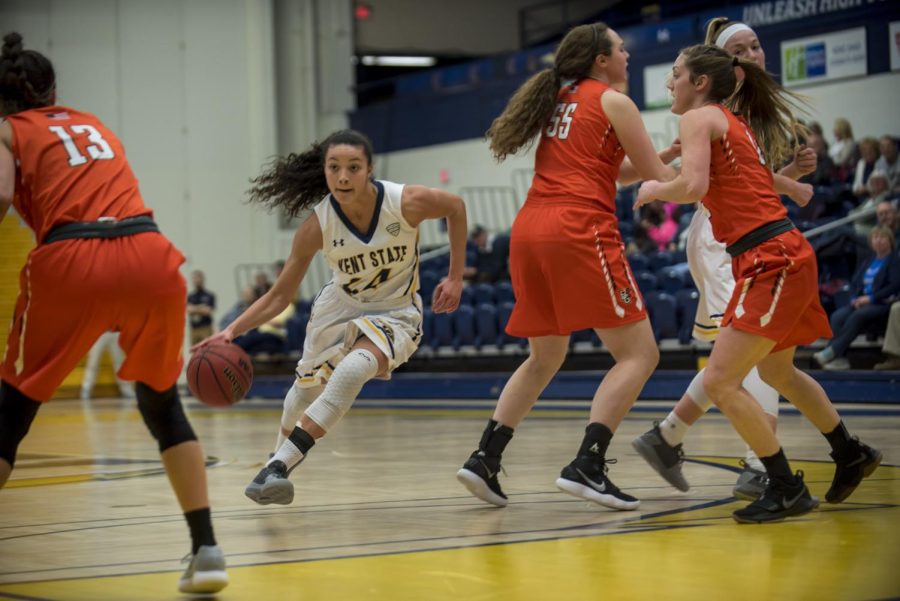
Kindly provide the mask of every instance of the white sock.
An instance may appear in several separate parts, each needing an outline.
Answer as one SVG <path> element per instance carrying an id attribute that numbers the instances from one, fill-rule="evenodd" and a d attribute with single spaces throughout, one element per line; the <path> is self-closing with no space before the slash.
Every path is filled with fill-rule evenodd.
<path id="1" fill-rule="evenodd" d="M 270 465 L 273 461 L 281 461 L 286 465 L 288 470 L 290 470 L 299 463 L 304 458 L 304 453 L 288 439 L 283 442 L 283 443 L 266 465 Z"/>
<path id="2" fill-rule="evenodd" d="M 766 472 L 765 468 L 761 461 L 751 448 L 748 445 L 744 461 L 747 466 L 757 471 Z"/>
<path id="3" fill-rule="evenodd" d="M 378 373 L 378 361 L 373 353 L 365 349 L 357 349 L 352 351 L 338 364 L 321 394 L 307 409 L 305 415 L 327 432 L 331 430 L 349 409 L 360 392 L 364 384 Z"/>
<path id="4" fill-rule="evenodd" d="M 659 425 L 660 431 L 663 439 L 671 446 L 675 446 L 681 443 L 686 433 L 690 426 L 678 417 L 673 410 Z"/>

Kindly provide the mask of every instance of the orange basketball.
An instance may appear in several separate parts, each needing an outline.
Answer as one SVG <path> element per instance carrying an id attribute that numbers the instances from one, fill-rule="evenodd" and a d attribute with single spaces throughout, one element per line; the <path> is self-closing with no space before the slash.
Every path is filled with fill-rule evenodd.
<path id="1" fill-rule="evenodd" d="M 232 343 L 215 343 L 203 347 L 192 355 L 187 368 L 187 382 L 192 395 L 207 405 L 218 407 L 227 407 L 243 399 L 252 385 L 253 371 L 251 360 L 244 350 Z"/>

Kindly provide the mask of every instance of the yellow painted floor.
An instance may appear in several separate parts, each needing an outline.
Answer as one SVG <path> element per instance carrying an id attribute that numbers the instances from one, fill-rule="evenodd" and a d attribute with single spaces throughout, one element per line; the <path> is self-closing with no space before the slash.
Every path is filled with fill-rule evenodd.
<path id="1" fill-rule="evenodd" d="M 217 599 L 375 600 L 786 599 L 885 599 L 900 595 L 900 415 L 851 415 L 844 419 L 853 432 L 885 453 L 885 464 L 843 505 L 826 505 L 809 515 L 776 525 L 736 525 L 729 513 L 744 504 L 729 497 L 743 446 L 722 416 L 708 415 L 688 434 L 686 474 L 693 488 L 684 494 L 667 487 L 631 450 L 630 440 L 648 428 L 654 416 L 634 414 L 618 430 L 610 455 L 619 459 L 609 472 L 616 484 L 643 500 L 639 511 L 615 512 L 560 494 L 552 483 L 578 447 L 585 422 L 583 414 L 537 414 L 521 425 L 505 457 L 507 509 L 492 508 L 469 496 L 453 476 L 478 440 L 487 412 L 353 411 L 292 475 L 298 493 L 293 505 L 258 507 L 243 496 L 243 487 L 255 475 L 271 447 L 280 412 L 244 403 L 230 410 L 194 409 L 192 419 L 210 458 L 209 475 L 217 538 L 228 556 L 231 583 Z M 0 599 L 103 601 L 181 599 L 175 588 L 189 544 L 185 524 L 162 473 L 154 447 L 131 403 L 113 401 L 96 403 L 60 402 L 46 406 L 25 443 L 8 489 L 0 491 Z M 794 469 L 803 469 L 813 494 L 823 496 L 832 476 L 825 440 L 798 416 L 784 416 L 778 429 Z"/>

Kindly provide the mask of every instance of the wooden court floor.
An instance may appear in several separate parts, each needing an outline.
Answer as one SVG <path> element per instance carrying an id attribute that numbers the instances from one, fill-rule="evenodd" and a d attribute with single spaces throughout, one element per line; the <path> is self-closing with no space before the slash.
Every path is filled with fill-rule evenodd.
<path id="1" fill-rule="evenodd" d="M 611 450 L 613 482 L 643 500 L 639 511 L 615 513 L 557 492 L 553 481 L 578 448 L 587 411 L 537 412 L 520 427 L 504 459 L 510 506 L 498 510 L 470 497 L 453 476 L 479 438 L 488 410 L 354 409 L 293 474 L 297 495 L 292 506 L 256 506 L 242 492 L 270 451 L 280 413 L 274 404 L 245 403 L 227 410 L 209 410 L 189 403 L 191 416 L 209 457 L 209 475 L 217 538 L 227 554 L 231 584 L 217 598 L 223 600 L 375 600 L 816 599 L 883 599 L 900 597 L 900 410 L 890 415 L 848 415 L 845 420 L 853 431 L 884 451 L 885 463 L 844 505 L 825 505 L 806 517 L 779 524 L 759 526 L 736 525 L 729 513 L 741 505 L 729 496 L 744 447 L 722 416 L 707 415 L 686 439 L 688 494 L 669 488 L 631 451 L 630 440 L 664 414 L 633 413 L 620 428 Z M 8 488 L 0 491 L 0 600 L 163 600 L 184 598 L 175 589 L 189 545 L 186 526 L 163 475 L 154 445 L 131 402 L 57 402 L 44 407 L 24 445 Z M 779 431 L 795 469 L 803 469 L 813 494 L 823 496 L 832 475 L 824 439 L 796 414 L 782 417 Z"/>

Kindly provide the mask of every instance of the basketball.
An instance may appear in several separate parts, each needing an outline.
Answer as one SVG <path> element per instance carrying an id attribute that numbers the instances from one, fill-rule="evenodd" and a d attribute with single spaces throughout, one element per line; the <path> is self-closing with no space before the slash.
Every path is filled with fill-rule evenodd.
<path id="1" fill-rule="evenodd" d="M 252 383 L 253 371 L 251 360 L 244 350 L 232 343 L 217 343 L 204 346 L 192 355 L 187 368 L 187 382 L 191 393 L 202 402 L 213 407 L 226 407 L 238 402 L 245 397 Z"/>

